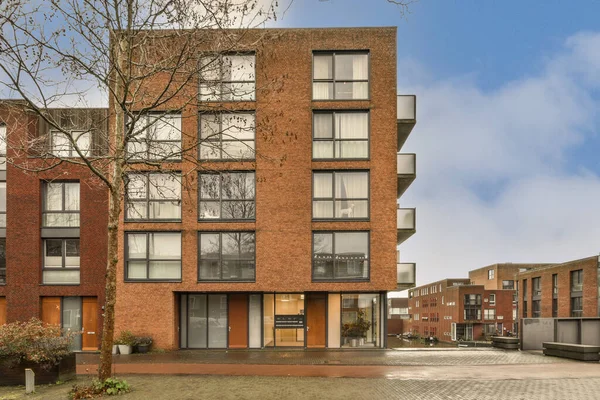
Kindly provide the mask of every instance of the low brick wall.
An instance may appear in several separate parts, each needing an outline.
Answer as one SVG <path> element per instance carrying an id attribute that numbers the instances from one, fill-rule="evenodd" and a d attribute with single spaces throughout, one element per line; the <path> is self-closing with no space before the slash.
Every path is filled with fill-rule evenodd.
<path id="1" fill-rule="evenodd" d="M 41 368 L 39 364 L 28 362 L 23 362 L 15 365 L 8 361 L 0 362 L 0 386 L 6 386 L 25 385 L 25 369 L 29 368 L 33 370 L 35 374 L 35 384 L 51 384 L 57 381 L 67 381 L 75 378 L 76 374 L 76 356 L 74 353 L 61 360 L 59 364 L 47 369 Z"/>

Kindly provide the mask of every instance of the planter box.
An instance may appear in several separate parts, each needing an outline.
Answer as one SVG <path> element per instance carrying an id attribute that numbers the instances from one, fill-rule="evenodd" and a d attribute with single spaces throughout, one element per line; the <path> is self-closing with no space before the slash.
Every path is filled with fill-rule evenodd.
<path id="1" fill-rule="evenodd" d="M 0 362 L 0 386 L 6 386 L 25 385 L 25 369 L 29 368 L 33 370 L 35 374 L 35 384 L 50 384 L 60 380 L 63 381 L 74 379 L 76 375 L 76 355 L 73 353 L 62 359 L 59 364 L 48 369 L 42 369 L 39 364 L 28 362 L 24 362 L 16 365 L 9 362 Z"/>

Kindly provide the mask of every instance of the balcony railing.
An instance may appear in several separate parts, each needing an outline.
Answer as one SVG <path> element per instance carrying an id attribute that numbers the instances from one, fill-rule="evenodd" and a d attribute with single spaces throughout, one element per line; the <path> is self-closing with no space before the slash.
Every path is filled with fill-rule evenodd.
<path id="1" fill-rule="evenodd" d="M 397 153 L 397 175 L 398 179 L 397 192 L 398 199 L 406 190 L 416 178 L 416 154 L 405 154 Z"/>
<path id="2" fill-rule="evenodd" d="M 398 152 L 400 150 L 414 126 L 416 122 L 416 95 L 397 95 L 397 114 L 398 136 Z"/>
<path id="3" fill-rule="evenodd" d="M 397 244 L 400 244 L 416 232 L 416 208 L 397 208 Z"/>
<path id="4" fill-rule="evenodd" d="M 409 289 L 415 287 L 416 279 L 416 263 L 397 263 L 397 289 L 402 290 Z"/>

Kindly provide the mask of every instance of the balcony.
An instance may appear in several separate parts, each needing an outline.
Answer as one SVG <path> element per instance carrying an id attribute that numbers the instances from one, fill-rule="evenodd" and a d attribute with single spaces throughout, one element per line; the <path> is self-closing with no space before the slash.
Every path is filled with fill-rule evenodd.
<path id="1" fill-rule="evenodd" d="M 397 290 L 404 290 L 409 289 L 415 287 L 416 279 L 416 263 L 397 263 Z"/>
<path id="2" fill-rule="evenodd" d="M 397 244 L 399 245 L 402 243 L 416 232 L 416 209 L 412 208 L 402 208 L 398 207 L 397 212 Z"/>
<path id="3" fill-rule="evenodd" d="M 397 137 L 398 143 L 397 152 L 401 149 L 416 123 L 416 95 L 397 95 L 397 130 L 398 132 Z"/>
<path id="4" fill-rule="evenodd" d="M 397 198 L 401 197 L 402 195 L 415 179 L 416 177 L 416 154 L 403 154 L 397 153 L 397 177 L 398 181 L 397 190 Z"/>

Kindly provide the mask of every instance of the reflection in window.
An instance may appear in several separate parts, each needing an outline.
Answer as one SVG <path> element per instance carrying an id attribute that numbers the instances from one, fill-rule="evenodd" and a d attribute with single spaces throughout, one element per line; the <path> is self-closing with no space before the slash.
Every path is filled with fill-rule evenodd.
<path id="1" fill-rule="evenodd" d="M 46 182 L 44 186 L 43 223 L 43 227 L 79 227 L 80 221 L 80 186 L 79 182 Z"/>
<path id="2" fill-rule="evenodd" d="M 332 232 L 330 233 L 313 233 L 313 280 L 353 280 L 358 279 L 363 280 L 368 278 L 369 274 L 369 256 L 368 252 L 369 248 L 369 232 Z"/>
<path id="3" fill-rule="evenodd" d="M 380 323 L 380 296 L 377 294 L 342 294 L 342 304 L 341 327 L 342 347 L 349 347 L 353 346 L 362 347 L 380 347 L 379 331 Z"/>
<path id="4" fill-rule="evenodd" d="M 74 157 L 79 157 L 77 150 L 85 157 L 90 156 L 91 154 L 91 132 L 87 131 L 71 131 L 67 134 L 59 131 L 50 131 L 50 153 L 57 157 L 69 158 Z"/>
<path id="5" fill-rule="evenodd" d="M 313 159 L 334 159 L 332 158 L 347 159 L 368 158 L 369 140 L 369 112 L 319 112 L 313 114 Z"/>
<path id="6" fill-rule="evenodd" d="M 199 181 L 199 219 L 203 220 L 218 219 L 255 219 L 255 172 L 228 172 L 219 174 L 200 174 Z"/>
<path id="7" fill-rule="evenodd" d="M 221 113 L 217 114 L 200 114 L 200 159 L 255 159 L 255 115 L 251 113 Z"/>
<path id="8" fill-rule="evenodd" d="M 44 239 L 43 284 L 76 284 L 80 283 L 80 239 Z"/>
<path id="9" fill-rule="evenodd" d="M 313 99 L 317 100 L 332 99 L 368 99 L 369 85 L 369 59 L 368 52 L 355 53 L 315 53 L 313 57 Z"/>
<path id="10" fill-rule="evenodd" d="M 254 281 L 255 277 L 255 234 L 248 232 L 226 232 L 204 233 L 199 233 L 199 266 L 198 270 L 199 276 L 198 280 L 207 280 L 211 281 L 220 280 L 243 281 Z"/>
<path id="11" fill-rule="evenodd" d="M 182 156 L 181 114 L 150 114 L 139 116 L 127 141 L 127 153 L 130 160 L 180 160 Z"/>
<path id="12" fill-rule="evenodd" d="M 157 220 L 161 219 L 170 220 L 176 220 L 181 219 L 181 175 L 178 173 L 137 173 L 127 175 L 127 197 L 125 209 L 126 213 L 126 219 L 130 220 L 143 219 Z"/>
<path id="13" fill-rule="evenodd" d="M 255 98 L 255 54 L 219 55 L 214 55 L 203 57 L 200 62 L 200 101 L 253 101 Z"/>
<path id="14" fill-rule="evenodd" d="M 181 280 L 181 233 L 177 232 L 156 232 L 154 233 L 130 233 L 126 234 L 126 280 Z"/>
<path id="15" fill-rule="evenodd" d="M 349 219 L 368 218 L 369 214 L 369 173 L 365 171 L 363 172 L 313 172 L 313 219 Z"/>

